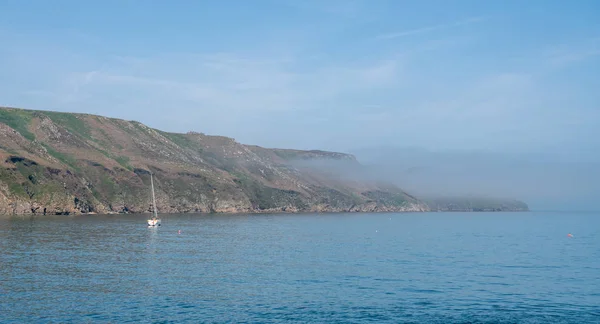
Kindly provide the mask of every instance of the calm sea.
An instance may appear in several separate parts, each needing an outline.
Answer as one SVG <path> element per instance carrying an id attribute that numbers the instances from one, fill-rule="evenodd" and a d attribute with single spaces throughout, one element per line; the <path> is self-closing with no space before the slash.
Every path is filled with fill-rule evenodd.
<path id="1" fill-rule="evenodd" d="M 145 322 L 177 323 L 230 322 L 271 323 L 282 322 L 349 323 L 600 323 L 600 213 L 531 213 L 436 213 L 368 214 L 238 215 L 163 215 L 163 226 L 155 229 L 145 227 L 145 217 L 128 215 L 95 216 L 0 217 L 0 322 L 47 323 L 51 322 L 104 323 Z"/>

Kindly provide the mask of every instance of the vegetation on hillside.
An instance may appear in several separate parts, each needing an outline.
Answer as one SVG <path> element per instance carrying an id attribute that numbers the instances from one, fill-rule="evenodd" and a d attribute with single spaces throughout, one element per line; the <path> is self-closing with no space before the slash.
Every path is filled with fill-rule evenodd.
<path id="1" fill-rule="evenodd" d="M 356 162 L 353 156 L 341 153 L 274 149 L 243 145 L 230 138 L 199 133 L 175 134 L 156 130 L 140 123 L 91 115 L 4 108 L 0 108 L 0 213 L 46 213 L 61 214 L 80 213 L 147 212 L 151 210 L 149 186 L 149 172 L 154 172 L 159 212 L 236 212 L 311 211 L 426 211 L 428 206 L 397 188 L 383 187 L 373 183 L 345 181 L 310 167 L 297 168 L 293 161 L 322 160 Z"/>

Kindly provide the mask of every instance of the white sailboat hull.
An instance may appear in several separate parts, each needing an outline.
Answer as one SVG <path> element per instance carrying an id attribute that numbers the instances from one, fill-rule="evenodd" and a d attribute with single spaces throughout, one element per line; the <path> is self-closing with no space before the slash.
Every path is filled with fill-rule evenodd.
<path id="1" fill-rule="evenodd" d="M 160 219 L 149 219 L 148 221 L 147 219 L 148 226 L 160 226 L 161 224 L 161 223 Z"/>

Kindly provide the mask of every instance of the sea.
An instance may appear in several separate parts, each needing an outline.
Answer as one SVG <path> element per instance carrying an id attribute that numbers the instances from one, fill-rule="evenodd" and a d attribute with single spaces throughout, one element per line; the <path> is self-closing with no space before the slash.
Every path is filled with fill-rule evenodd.
<path id="1" fill-rule="evenodd" d="M 161 215 L 163 226 L 148 229 L 145 215 L 22 216 L 0 216 L 0 323 L 600 323 L 600 212 L 534 212 L 515 213 L 442 213 L 193 215 L 189 214 Z"/>

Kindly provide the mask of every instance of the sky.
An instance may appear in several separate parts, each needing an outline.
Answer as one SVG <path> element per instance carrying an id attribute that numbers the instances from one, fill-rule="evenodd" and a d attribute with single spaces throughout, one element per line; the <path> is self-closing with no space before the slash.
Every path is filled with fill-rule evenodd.
<path id="1" fill-rule="evenodd" d="M 594 0 L 466 1 L 337 0 L 141 1 L 125 0 L 87 1 L 2 0 L 0 10 L 0 105 L 24 108 L 88 113 L 139 121 L 153 127 L 172 132 L 195 131 L 232 137 L 243 143 L 274 147 L 344 151 L 367 147 L 418 147 L 434 150 L 482 150 L 502 152 L 562 152 L 585 155 L 600 155 L 600 2 Z"/>

